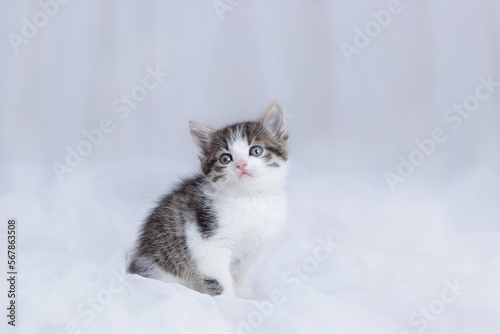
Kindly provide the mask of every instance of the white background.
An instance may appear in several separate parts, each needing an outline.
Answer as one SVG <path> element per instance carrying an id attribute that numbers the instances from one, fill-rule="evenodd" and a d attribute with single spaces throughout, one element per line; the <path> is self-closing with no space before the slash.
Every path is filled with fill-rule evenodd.
<path id="1" fill-rule="evenodd" d="M 500 333 L 500 114 L 500 86 L 454 129 L 443 117 L 448 109 L 474 95 L 480 76 L 500 82 L 500 2 L 493 0 L 400 0 L 399 10 L 371 41 L 348 61 L 341 49 L 342 43 L 354 44 L 356 26 L 361 29 L 374 20 L 373 13 L 387 8 L 391 1 L 371 0 L 344 1 L 244 0 L 219 16 L 211 1 L 72 1 L 59 7 L 56 14 L 16 51 L 9 40 L 9 33 L 22 34 L 24 16 L 30 21 L 42 9 L 36 1 L 4 1 L 0 15 L 0 209 L 2 250 L 5 246 L 7 218 L 18 218 L 19 293 L 19 333 L 61 333 L 72 321 L 81 333 L 270 332 L 297 333 Z M 267 314 L 249 301 L 203 296 L 181 287 L 126 275 L 127 286 L 89 320 L 77 310 L 92 297 L 104 297 L 114 272 L 123 273 L 125 254 L 133 242 L 137 228 L 157 198 L 181 176 L 197 172 L 198 164 L 186 125 L 190 119 L 215 128 L 234 122 L 255 119 L 276 98 L 287 111 L 292 161 L 289 180 L 290 216 L 287 226 L 272 248 L 265 250 L 255 267 L 254 289 L 260 301 L 269 300 L 275 288 L 283 291 L 285 300 Z M 408 159 L 418 147 L 414 141 L 428 139 L 440 127 L 447 139 L 391 191 L 385 172 L 397 173 L 401 157 Z M 86 139 L 82 131 L 96 129 L 104 118 L 111 120 L 114 129 L 70 172 L 58 177 L 53 168 L 54 161 L 65 165 L 68 149 L 75 149 Z M 141 85 L 143 79 L 156 65 L 169 74 L 124 120 L 112 108 L 112 102 Z M 341 246 L 324 261 L 310 262 L 316 248 L 329 237 Z M 446 280 L 467 288 L 449 304 L 440 301 Z M 287 280 L 293 267 L 309 268 L 298 287 Z M 439 311 L 426 320 L 419 311 L 430 306 Z M 8 290 L 2 278 L 1 294 Z"/>

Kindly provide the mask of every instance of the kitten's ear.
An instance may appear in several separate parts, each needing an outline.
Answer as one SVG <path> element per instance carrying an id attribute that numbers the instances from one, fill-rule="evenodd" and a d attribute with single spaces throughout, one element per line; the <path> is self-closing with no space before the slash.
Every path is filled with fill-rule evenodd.
<path id="1" fill-rule="evenodd" d="M 268 106 L 265 112 L 261 115 L 257 121 L 258 122 L 262 123 L 270 135 L 279 140 L 286 139 L 288 138 L 286 125 L 285 116 L 280 106 L 277 101 L 272 101 Z"/>
<path id="2" fill-rule="evenodd" d="M 191 121 L 189 124 L 190 132 L 197 151 L 198 157 L 201 159 L 205 158 L 208 150 L 208 144 L 211 137 L 216 131 L 210 128 L 204 126 L 196 122 Z"/>

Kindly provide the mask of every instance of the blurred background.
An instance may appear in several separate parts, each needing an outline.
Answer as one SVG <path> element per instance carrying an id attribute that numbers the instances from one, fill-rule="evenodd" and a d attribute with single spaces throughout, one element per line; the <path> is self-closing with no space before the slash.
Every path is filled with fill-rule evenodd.
<path id="1" fill-rule="evenodd" d="M 274 284 L 272 271 L 301 259 L 314 244 L 318 236 L 330 234 L 346 247 L 325 269 L 314 273 L 319 281 L 310 284 L 321 297 L 306 292 L 299 302 L 344 299 L 335 310 L 342 320 L 301 314 L 306 322 L 293 322 L 285 309 L 275 322 L 290 332 L 324 332 L 341 328 L 352 333 L 381 333 L 418 332 L 405 319 L 442 289 L 442 278 L 469 280 L 471 298 L 462 300 L 466 308 L 445 313 L 447 321 L 430 323 L 438 333 L 498 333 L 500 305 L 499 271 L 500 259 L 500 2 L 495 0 L 374 0 L 340 1 L 300 0 L 131 1 L 28 0 L 3 2 L 0 50 L 0 219 L 19 218 L 21 247 L 25 257 L 25 290 L 43 299 L 43 291 L 65 291 L 76 284 L 83 287 L 51 313 L 41 312 L 42 304 L 26 299 L 22 311 L 39 320 L 25 321 L 25 332 L 42 332 L 49 322 L 56 333 L 74 313 L 66 314 L 63 307 L 73 309 L 88 292 L 97 276 L 84 273 L 100 271 L 118 249 L 126 250 L 134 240 L 136 228 L 155 199 L 179 177 L 198 171 L 198 163 L 186 124 L 192 119 L 216 129 L 237 121 L 255 120 L 271 100 L 278 100 L 286 112 L 290 135 L 291 160 L 290 181 L 291 220 L 280 248 L 260 262 L 261 280 L 269 284 L 256 287 L 262 296 Z M 227 301 L 216 301 L 221 324 L 235 317 Z M 387 292 L 387 286 L 397 287 L 393 300 L 385 295 L 362 297 L 357 293 Z M 370 322 L 382 312 L 392 325 Z M 408 301 L 399 284 L 411 286 Z M 381 271 L 375 283 L 370 267 Z M 150 330 L 165 328 L 156 323 Z M 136 315 L 145 310 L 128 310 Z M 343 308 L 344 302 L 357 307 Z M 94 323 L 96 333 L 103 329 Z M 369 316 L 357 308 L 371 311 Z M 356 323 L 361 318 L 366 327 Z"/>
<path id="2" fill-rule="evenodd" d="M 27 41 L 13 43 L 7 36 L 12 32 L 22 38 L 23 16 L 33 23 L 33 15 L 43 9 L 35 0 L 7 3 L 2 15 L 2 35 L 1 126 L 3 163 L 38 163 L 50 173 L 52 161 L 64 162 L 67 144 L 74 148 L 83 139 L 82 130 L 96 128 L 102 118 L 110 118 L 117 128 L 80 166 L 83 170 L 96 162 L 144 158 L 174 159 L 179 162 L 197 163 L 190 146 L 185 145 L 190 139 L 185 123 L 192 119 L 216 127 L 244 119 L 254 119 L 272 99 L 277 99 L 294 118 L 290 122 L 294 157 L 311 172 L 367 172 L 381 175 L 397 166 L 399 154 L 408 155 L 414 148 L 414 138 L 430 137 L 432 129 L 443 126 L 444 111 L 474 92 L 479 76 L 493 75 L 494 80 L 500 81 L 499 3 L 495 1 L 400 1 L 398 14 L 392 14 L 388 24 L 363 48 L 353 51 L 348 61 L 341 48 L 342 42 L 355 47 L 356 27 L 364 31 L 368 23 L 375 20 L 372 12 L 387 11 L 390 1 L 361 1 L 234 1 L 238 5 L 216 10 L 218 2 L 142 1 L 72 1 L 59 5 L 58 12 Z M 447 180 L 472 168 L 498 169 L 499 119 L 498 106 L 500 97 L 498 93 L 485 100 L 457 132 L 445 127 L 451 137 L 417 174 L 438 175 Z M 112 101 L 141 84 L 148 67 L 158 66 L 170 75 L 121 121 L 112 109 Z"/>

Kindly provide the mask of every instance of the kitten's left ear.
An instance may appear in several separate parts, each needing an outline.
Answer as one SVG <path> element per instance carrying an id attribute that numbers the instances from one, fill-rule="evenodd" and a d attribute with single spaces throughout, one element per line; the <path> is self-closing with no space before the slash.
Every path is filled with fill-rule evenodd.
<path id="1" fill-rule="evenodd" d="M 210 140 L 212 136 L 216 131 L 210 128 L 204 126 L 196 122 L 191 121 L 189 124 L 191 136 L 195 145 L 199 159 L 203 159 L 206 157 L 208 150 L 208 145 Z"/>
<path id="2" fill-rule="evenodd" d="M 265 112 L 261 115 L 257 121 L 258 122 L 262 123 L 269 133 L 276 139 L 280 140 L 284 139 L 285 140 L 288 138 L 286 125 L 285 116 L 280 106 L 276 100 L 270 103 L 267 108 Z"/>

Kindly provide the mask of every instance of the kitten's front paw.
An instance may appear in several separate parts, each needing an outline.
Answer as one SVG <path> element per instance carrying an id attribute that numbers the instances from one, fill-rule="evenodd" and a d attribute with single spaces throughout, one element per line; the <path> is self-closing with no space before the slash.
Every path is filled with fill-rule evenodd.
<path id="1" fill-rule="evenodd" d="M 237 296 L 243 299 L 252 300 L 256 300 L 256 297 L 252 291 L 248 288 L 243 288 L 238 290 L 237 289 L 236 295 L 237 293 Z"/>

